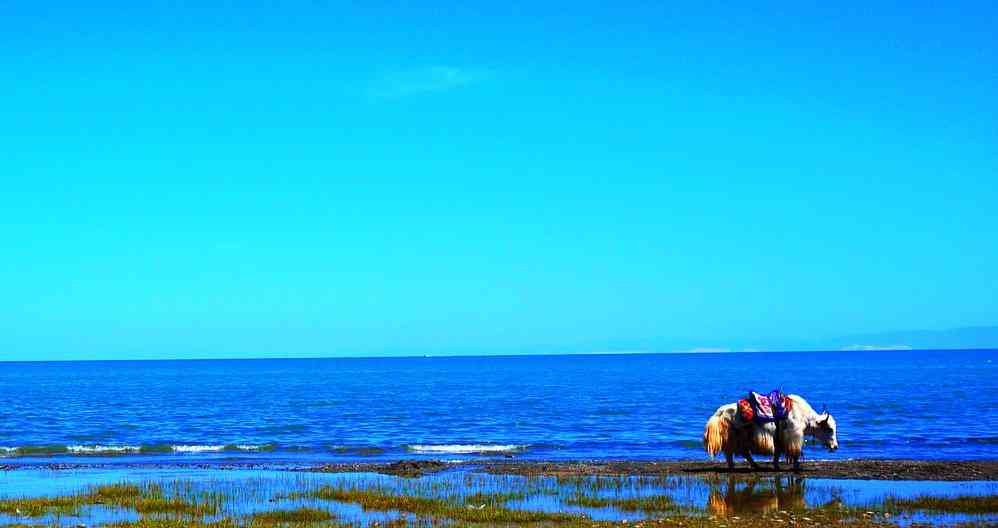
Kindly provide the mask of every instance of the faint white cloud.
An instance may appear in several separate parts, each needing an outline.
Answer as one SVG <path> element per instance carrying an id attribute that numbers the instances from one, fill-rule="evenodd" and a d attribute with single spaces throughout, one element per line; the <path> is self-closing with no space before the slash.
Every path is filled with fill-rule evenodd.
<path id="1" fill-rule="evenodd" d="M 480 82 L 489 77 L 487 72 L 449 66 L 431 66 L 416 69 L 392 72 L 377 79 L 369 85 L 369 95 L 378 98 L 397 98 L 422 94 L 452 90 Z"/>
<path id="2" fill-rule="evenodd" d="M 727 348 L 713 347 L 696 347 L 691 349 L 680 350 L 677 352 L 686 353 L 724 353 L 731 352 L 731 349 Z"/>
<path id="3" fill-rule="evenodd" d="M 882 345 L 860 344 L 854 344 L 848 346 L 842 347 L 841 350 L 846 351 L 886 351 L 907 350 L 911 350 L 914 348 L 909 345 Z"/>

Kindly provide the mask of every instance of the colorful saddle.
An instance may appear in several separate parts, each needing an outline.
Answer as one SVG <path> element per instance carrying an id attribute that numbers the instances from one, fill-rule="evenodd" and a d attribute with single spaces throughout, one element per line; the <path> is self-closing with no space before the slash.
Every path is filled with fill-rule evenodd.
<path id="1" fill-rule="evenodd" d="M 742 420 L 746 422 L 767 423 L 784 420 L 792 408 L 792 400 L 781 391 L 775 390 L 764 396 L 751 390 L 748 398 L 738 400 L 738 409 Z"/>

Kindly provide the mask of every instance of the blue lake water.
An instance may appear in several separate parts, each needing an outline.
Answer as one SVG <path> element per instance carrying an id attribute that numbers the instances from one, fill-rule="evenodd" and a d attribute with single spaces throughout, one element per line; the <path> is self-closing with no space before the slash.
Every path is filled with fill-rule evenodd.
<path id="1" fill-rule="evenodd" d="M 373 359 L 0 363 L 0 456 L 26 462 L 117 455 L 116 460 L 197 461 L 254 460 L 300 462 L 431 457 L 458 460 L 510 455 L 533 459 L 626 458 L 703 459 L 700 441 L 704 422 L 720 404 L 737 400 L 750 389 L 765 390 L 778 387 L 803 396 L 819 409 L 825 403 L 838 421 L 840 449 L 833 454 L 811 445 L 805 457 L 827 459 L 853 458 L 998 459 L 998 351 L 900 351 L 896 352 L 851 352 L 395 358 Z"/>

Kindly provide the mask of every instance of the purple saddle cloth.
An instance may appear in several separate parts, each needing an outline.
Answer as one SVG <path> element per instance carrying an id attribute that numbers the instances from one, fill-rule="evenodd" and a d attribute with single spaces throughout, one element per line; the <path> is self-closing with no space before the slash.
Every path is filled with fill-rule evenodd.
<path id="1" fill-rule="evenodd" d="M 751 391 L 748 399 L 752 405 L 754 413 L 754 420 L 758 422 L 772 422 L 785 419 L 789 411 L 789 406 L 785 404 L 787 400 L 786 396 L 779 390 L 773 390 L 768 395 L 764 395 Z"/>

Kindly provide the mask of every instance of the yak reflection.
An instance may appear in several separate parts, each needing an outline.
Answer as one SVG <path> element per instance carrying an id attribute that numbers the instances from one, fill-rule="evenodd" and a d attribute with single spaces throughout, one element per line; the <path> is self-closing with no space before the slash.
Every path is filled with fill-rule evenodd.
<path id="1" fill-rule="evenodd" d="M 730 477 L 725 485 L 711 487 L 708 503 L 708 508 L 713 514 L 723 516 L 744 513 L 762 513 L 780 510 L 797 510 L 806 508 L 804 493 L 804 480 L 793 476 L 785 478 L 781 476 L 768 480 L 746 480 Z"/>

